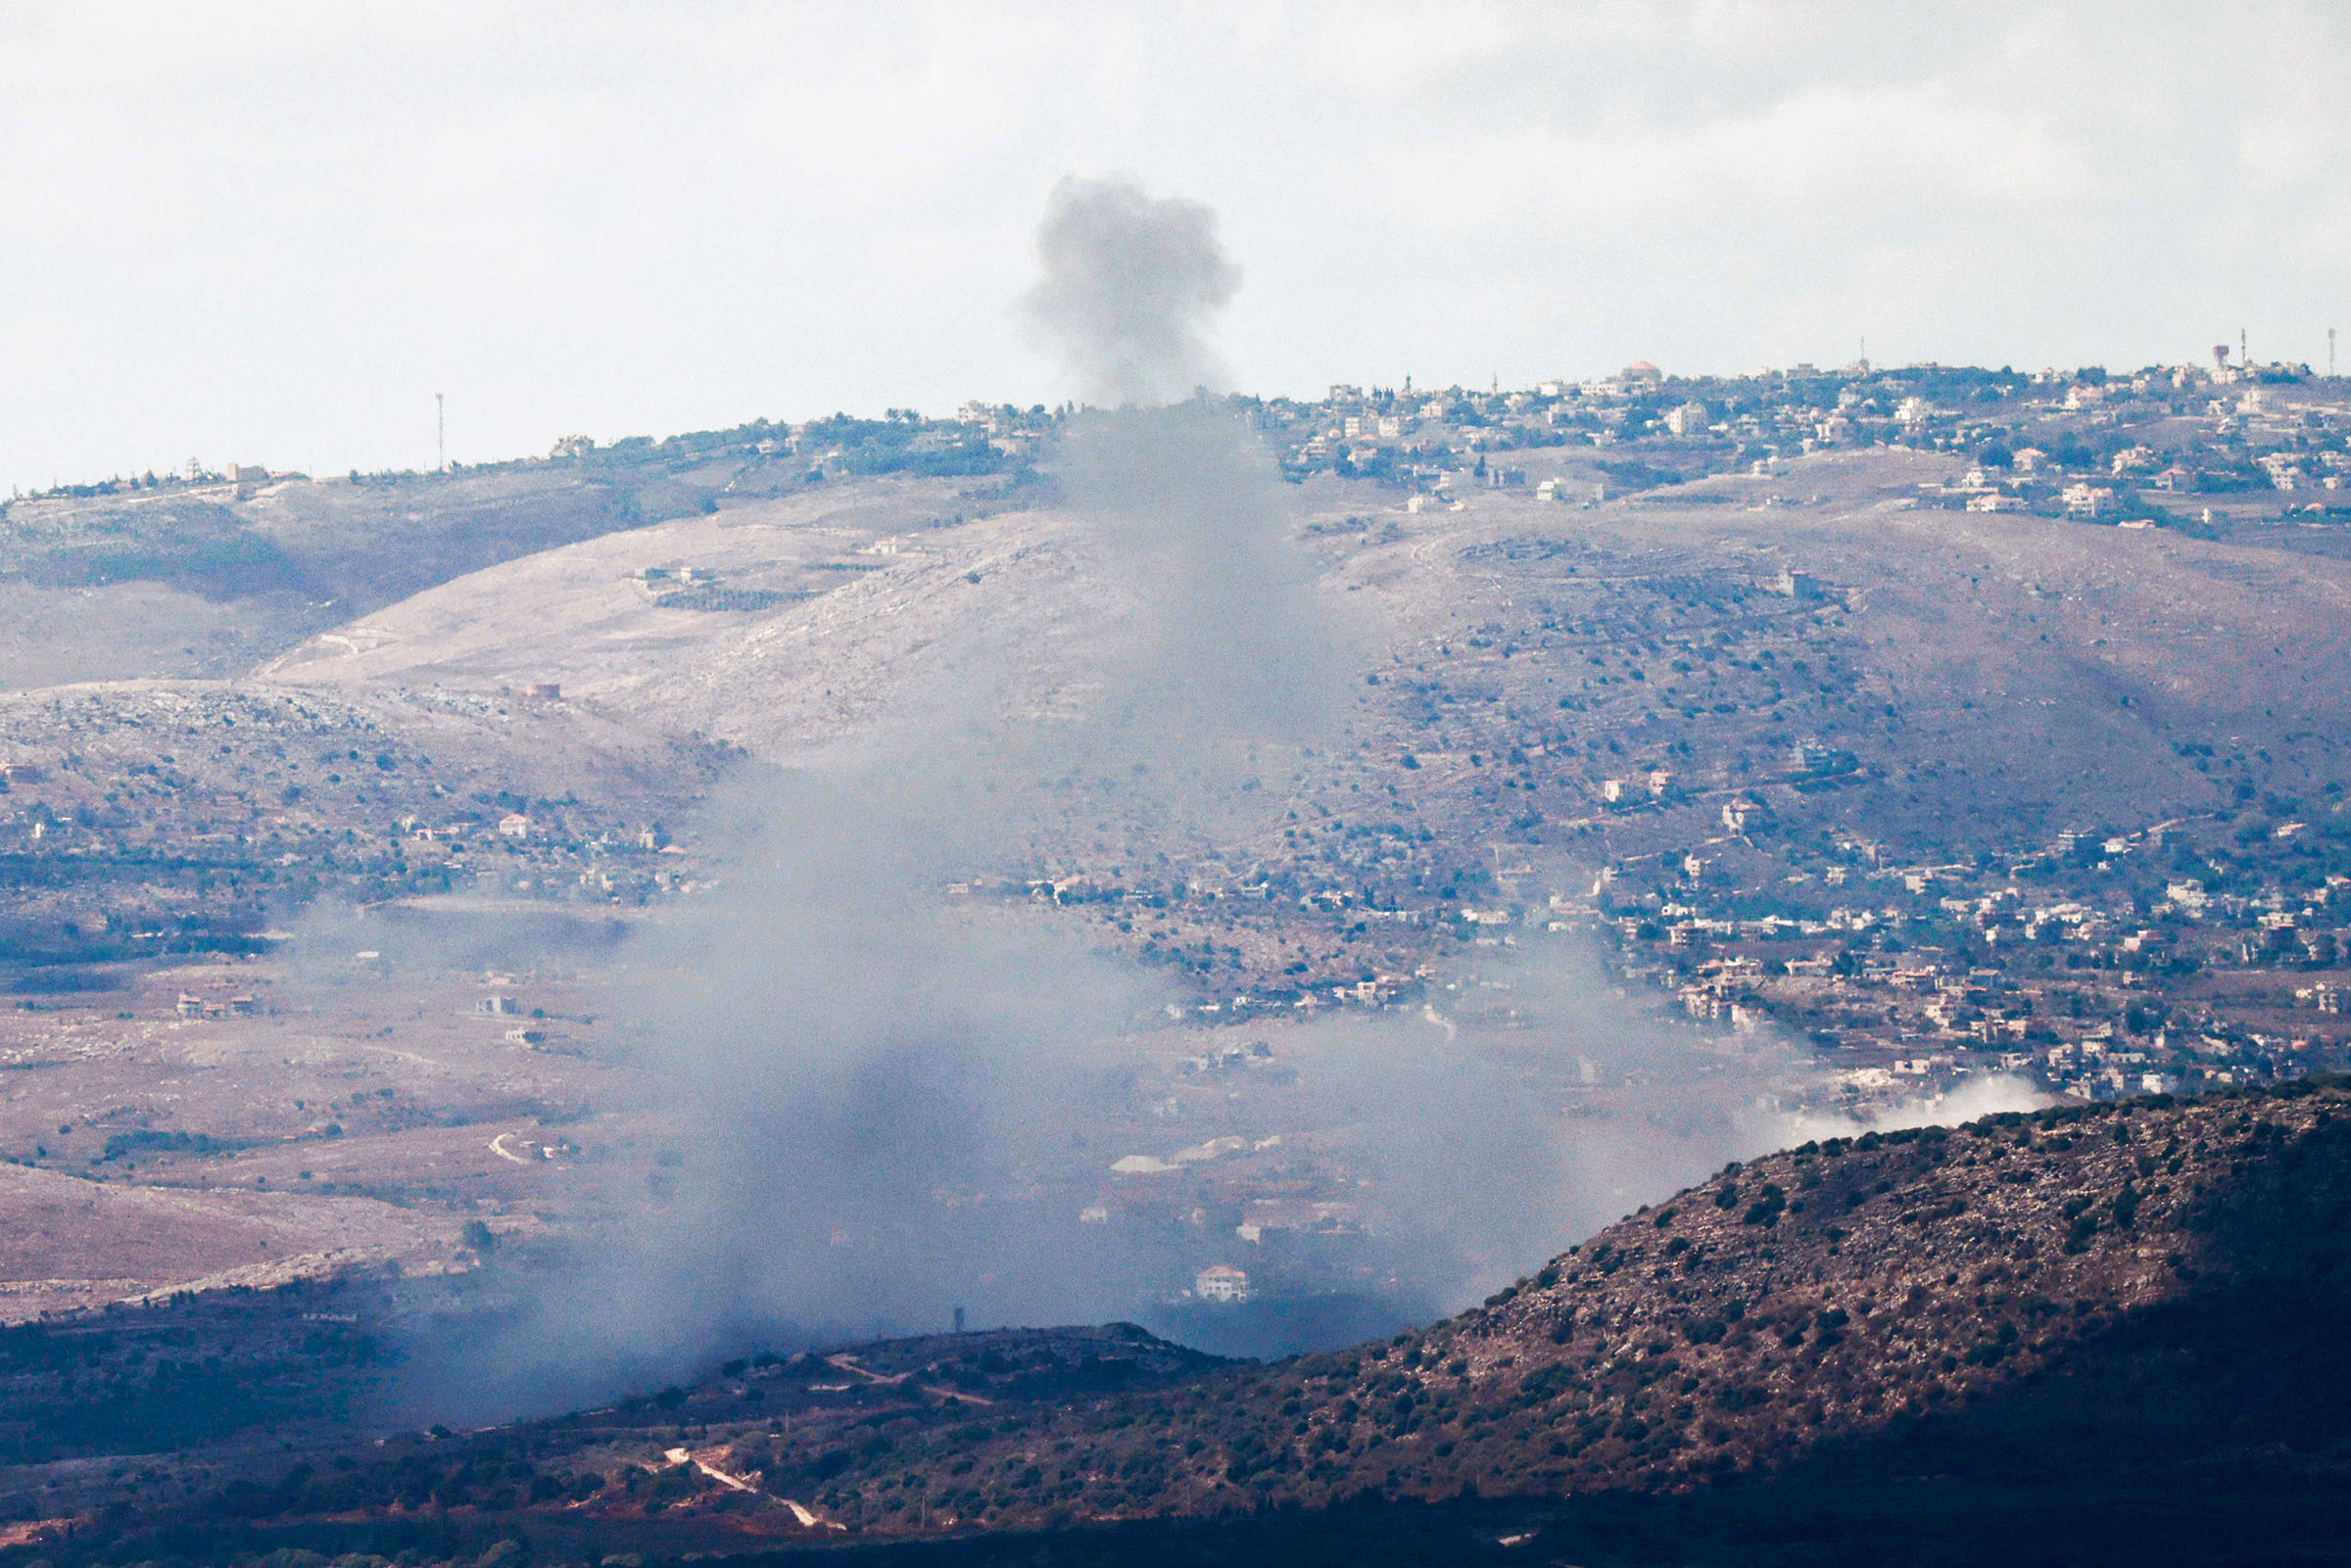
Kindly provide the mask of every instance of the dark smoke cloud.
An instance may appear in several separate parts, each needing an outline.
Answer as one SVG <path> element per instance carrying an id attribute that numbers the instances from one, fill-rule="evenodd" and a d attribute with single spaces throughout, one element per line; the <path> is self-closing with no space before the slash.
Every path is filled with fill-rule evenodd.
<path id="1" fill-rule="evenodd" d="M 1022 303 L 1022 315 L 1038 343 L 1062 358 L 1087 399 L 1116 405 L 1163 403 L 1219 378 L 1204 333 L 1206 319 L 1230 301 L 1240 282 L 1240 270 L 1219 247 L 1214 214 L 1205 205 L 1174 198 L 1153 199 L 1128 177 L 1116 175 L 1096 180 L 1067 177 L 1054 188 L 1035 243 L 1045 275 Z"/>

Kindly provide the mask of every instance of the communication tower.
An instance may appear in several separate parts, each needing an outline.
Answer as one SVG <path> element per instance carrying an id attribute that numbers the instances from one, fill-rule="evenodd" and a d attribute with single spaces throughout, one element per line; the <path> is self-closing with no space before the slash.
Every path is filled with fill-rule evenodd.
<path id="1" fill-rule="evenodd" d="M 446 422 L 445 396 L 436 392 L 437 454 L 437 471 L 447 472 L 448 466 L 446 454 Z"/>

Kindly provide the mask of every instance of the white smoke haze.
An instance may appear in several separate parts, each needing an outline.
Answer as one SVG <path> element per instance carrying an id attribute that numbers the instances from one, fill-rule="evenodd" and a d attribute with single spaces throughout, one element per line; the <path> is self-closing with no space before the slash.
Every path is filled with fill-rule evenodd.
<path id="1" fill-rule="evenodd" d="M 743 1344 L 823 1341 L 943 1328 L 959 1305 L 980 1323 L 1115 1317 L 1146 1288 L 1119 1234 L 1078 1226 L 1062 1194 L 1087 1151 L 1080 1130 L 1114 1113 L 1128 1091 L 1118 1044 L 1158 998 L 1139 973 L 1105 961 L 1069 930 L 1024 919 L 1025 907 L 945 899 L 947 878 L 968 873 L 970 849 L 1019 843 L 999 791 L 966 786 L 970 757 L 950 736 L 918 773 L 896 746 L 818 771 L 746 770 L 709 816 L 704 832 L 729 844 L 723 884 L 689 913 L 641 933 L 627 957 L 641 988 L 626 1009 L 654 1021 L 630 1053 L 667 1092 L 654 1112 L 673 1131 L 655 1196 L 613 1225 L 517 1280 L 526 1297 L 425 1376 L 469 1418 L 558 1406 L 665 1379 Z"/>
<path id="2" fill-rule="evenodd" d="M 1314 563 L 1288 535 L 1284 488 L 1270 452 L 1240 416 L 1217 403 L 1199 399 L 1161 409 L 1080 414 L 1071 422 L 1056 472 L 1110 581 L 1137 586 L 1133 623 L 1107 654 L 1118 718 L 1132 717 L 1158 737 L 1145 743 L 1257 740 L 1298 746 L 1328 744 L 1342 732 L 1358 665 L 1370 657 L 1370 641 L 1314 584 Z"/>
<path id="3" fill-rule="evenodd" d="M 1087 400 L 1116 405 L 1163 403 L 1222 379 L 1206 338 L 1205 319 L 1230 302 L 1240 283 L 1240 270 L 1221 250 L 1213 212 L 1201 203 L 1150 196 L 1128 175 L 1097 178 L 1065 177 L 1052 192 L 1035 242 L 1045 276 L 1022 302 L 1021 317 L 1034 340 L 1063 360 Z"/>
<path id="4" fill-rule="evenodd" d="M 745 772 L 705 826 L 704 840 L 727 847 L 723 887 L 634 955 L 666 993 L 645 999 L 660 1022 L 635 1053 L 666 1084 L 682 1146 L 663 1201 L 532 1287 L 536 1297 L 463 1354 L 465 1393 L 478 1410 L 560 1402 L 681 1366 L 745 1338 L 821 1338 L 940 1328 L 959 1305 L 979 1323 L 1069 1321 L 1128 1314 L 1168 1289 L 1164 1246 L 1118 1227 L 1078 1226 L 1075 1201 L 1116 1157 L 1087 1136 L 1125 1103 L 1137 1022 L 1166 1000 L 1135 967 L 1106 961 L 1069 928 L 1038 925 L 991 900 L 947 901 L 948 882 L 1003 881 L 1050 855 L 1068 809 L 1049 786 L 1080 776 L 1136 833 L 1212 843 L 1271 806 L 1243 787 L 1259 750 L 1295 751 L 1337 730 L 1356 651 L 1318 603 L 1311 565 L 1292 546 L 1273 463 L 1230 410 L 1205 403 L 1088 415 L 1066 445 L 1057 470 L 1074 502 L 1074 546 L 1100 587 L 1135 611 L 1058 676 L 1076 698 L 1004 734 L 988 727 L 1024 679 L 983 645 L 960 648 L 871 736 L 796 772 Z M 1039 236 L 1049 274 L 1031 303 L 1085 375 L 1128 404 L 1183 380 L 1206 363 L 1199 315 L 1228 296 L 1238 273 L 1217 249 L 1205 208 L 1147 200 L 1129 185 L 1070 183 L 1057 193 Z"/>
<path id="5" fill-rule="evenodd" d="M 631 923 L 600 914 L 581 915 L 555 907 L 534 918 L 504 909 L 495 917 L 467 917 L 395 901 L 359 907 L 323 902 L 273 910 L 272 925 L 286 931 L 286 997 L 310 1005 L 328 1005 L 347 994 L 355 976 L 391 973 L 438 972 L 446 975 L 474 975 L 493 971 L 570 971 L 607 962 L 628 938 Z"/>
<path id="6" fill-rule="evenodd" d="M 2004 1073 L 1970 1079 L 1941 1096 L 1904 1099 L 1862 1116 L 1823 1112 L 1799 1113 L 1779 1118 L 1773 1125 L 1777 1135 L 1769 1147 L 1780 1147 L 1804 1141 L 1928 1126 L 1954 1126 L 1991 1115 L 2039 1110 L 2056 1103 L 2055 1098 L 2024 1078 Z"/>
<path id="7" fill-rule="evenodd" d="M 915 812 L 936 806 L 932 791 L 893 792 L 886 776 L 863 771 L 847 780 L 769 775 L 744 782 L 770 815 L 726 888 L 656 962 L 676 978 L 645 1059 L 679 1088 L 675 1112 L 690 1132 L 674 1198 L 633 1239 L 648 1257 L 685 1270 L 691 1313 L 819 1335 L 939 1326 L 957 1303 L 998 1322 L 1037 1304 L 1036 1278 L 1056 1280 L 1051 1299 L 1070 1311 L 1124 1302 L 1109 1271 L 1038 1256 L 1066 1237 L 1037 1232 L 1023 1190 L 1069 1158 L 1068 1129 L 1099 1116 L 1125 1086 L 1107 1050 L 1150 1001 L 1139 976 L 1097 957 L 1068 932 L 946 903 L 942 860 L 963 835 L 930 832 Z"/>

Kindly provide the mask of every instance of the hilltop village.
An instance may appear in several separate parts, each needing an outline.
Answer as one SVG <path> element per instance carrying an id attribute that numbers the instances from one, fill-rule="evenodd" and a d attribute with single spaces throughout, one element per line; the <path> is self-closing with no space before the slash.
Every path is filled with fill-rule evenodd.
<path id="1" fill-rule="evenodd" d="M 1798 723 L 1723 766 L 1687 748 L 1589 756 L 1582 799 L 1556 828 L 1587 838 L 1651 814 L 1696 824 L 1668 848 L 1599 860 L 1586 885 L 1429 912 L 1475 943 L 1528 928 L 1595 928 L 1615 941 L 1621 974 L 1666 990 L 1697 1026 L 1751 1030 L 1767 1020 L 1807 1036 L 1861 1093 L 1991 1071 L 2023 1072 L 2070 1097 L 2094 1098 L 2290 1077 L 2346 1061 L 2339 998 L 2351 885 L 2351 819 L 2336 779 L 2308 793 L 2271 787 L 2268 753 L 2233 736 L 2179 739 L 2175 752 L 2213 786 L 2207 809 L 2147 821 L 2083 811 L 2044 837 L 2013 832 L 1905 843 L 1819 823 L 1821 800 L 1880 784 L 1896 764 L 1824 726 Z M 1481 488 L 1520 487 L 1561 448 L 1581 458 L 1532 482 L 1537 497 L 1590 507 L 1615 489 L 1657 500 L 1705 474 L 1748 475 L 1764 489 L 1697 499 L 1768 507 L 1804 504 L 1769 484 L 1797 457 L 1868 447 L 1947 453 L 1959 461 L 1895 504 L 2227 537 L 2331 555 L 2345 547 L 2350 413 L 2335 383 L 2300 365 L 2244 363 L 2218 347 L 2211 362 L 2125 373 L 1804 366 L 1750 380 L 1678 381 L 1638 363 L 1611 379 L 1503 394 L 1365 394 L 1339 387 L 1320 407 L 1267 406 L 1266 425 L 1291 440 L 1289 466 L 1394 477 L 1424 506 Z M 1784 714 L 1855 708 L 1856 674 L 1830 645 L 1806 664 L 1806 633 L 1858 611 L 1871 585 L 1823 580 L 1793 564 L 1744 585 L 1746 600 L 1781 635 L 1649 640 L 1649 658 L 1594 659 L 1569 708 L 1610 682 L 1651 688 L 1642 706 Z M 1495 737 L 1489 762 L 1536 776 L 1557 734 Z"/>
<path id="2" fill-rule="evenodd" d="M 2295 494 L 2282 516 L 2351 516 L 2335 496 L 2350 468 L 2335 383 L 2299 364 L 2234 364 L 2222 346 L 2210 366 L 2186 364 L 2113 375 L 2101 367 L 2032 372 L 1925 365 L 1876 369 L 1864 361 L 1825 371 L 1809 364 L 1749 378 L 1678 378 L 1641 361 L 1607 379 L 1476 394 L 1457 387 L 1434 393 L 1334 386 L 1320 404 L 1272 400 L 1258 404 L 1265 429 L 1283 444 L 1288 471 L 1387 479 L 1427 495 L 1530 484 L 1523 455 L 1558 447 L 1602 452 L 1585 483 L 1551 476 L 1532 481 L 1537 495 L 1578 504 L 1727 471 L 1771 477 L 1799 455 L 1876 446 L 1947 452 L 1967 460 L 1962 473 L 1919 491 L 1920 504 L 2198 528 L 2244 512 L 2221 497 L 2253 502 L 2253 513 L 2281 516 L 2279 492 Z"/>

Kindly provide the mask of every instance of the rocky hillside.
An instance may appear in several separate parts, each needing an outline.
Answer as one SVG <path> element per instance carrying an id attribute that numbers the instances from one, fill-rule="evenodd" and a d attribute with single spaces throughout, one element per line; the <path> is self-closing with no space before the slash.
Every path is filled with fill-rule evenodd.
<path id="1" fill-rule="evenodd" d="M 995 1532 L 1175 1517 L 1277 1519 L 1324 1507 L 1349 1541 L 1379 1540 L 1363 1509 L 1412 1501 L 1493 1509 L 1625 1509 L 1662 1493 L 1706 1515 L 1838 1493 L 1864 1508 L 1917 1508 L 1896 1481 L 2056 1501 L 2113 1493 L 2235 1499 L 2249 1484 L 2336 1486 L 2346 1461 L 2338 1410 L 2351 1386 L 2335 1327 L 2351 1281 L 2351 1085 L 2307 1080 L 2276 1090 L 2004 1115 L 1973 1124 L 1813 1143 L 1738 1167 L 1616 1224 L 1477 1308 L 1391 1342 L 1269 1365 L 1218 1362 L 1173 1349 L 1134 1329 L 951 1336 L 730 1363 L 713 1380 L 594 1412 L 465 1436 L 418 1434 L 342 1452 L 248 1454 L 240 1482 L 169 1512 L 186 1541 L 222 1529 L 353 1550 L 378 1529 L 551 1530 L 611 1551 Z"/>
<path id="2" fill-rule="evenodd" d="M 2269 1095 L 2087 1107 L 1805 1146 L 1741 1166 L 1616 1224 L 1476 1309 L 1383 1346 L 1227 1374 L 999 1429 L 982 1418 L 926 1422 L 824 1482 L 817 1495 L 847 1521 L 896 1524 L 919 1497 L 933 1515 L 998 1522 L 1335 1501 L 1367 1494 L 1417 1497 L 1695 1486 L 1711 1479 L 1773 1472 L 1866 1440 L 1905 1440 L 2072 1377 L 2126 1337 L 2153 1335 L 2161 1357 L 2211 1355 L 2195 1311 L 2220 1297 L 2245 1298 L 2244 1333 L 2272 1307 L 2342 1293 L 2343 1216 L 2351 1211 L 2351 1099 L 2341 1087 L 2302 1084 Z M 788 1442 L 756 1435 L 738 1443 L 738 1462 L 790 1483 L 811 1481 L 840 1437 L 811 1422 Z"/>

